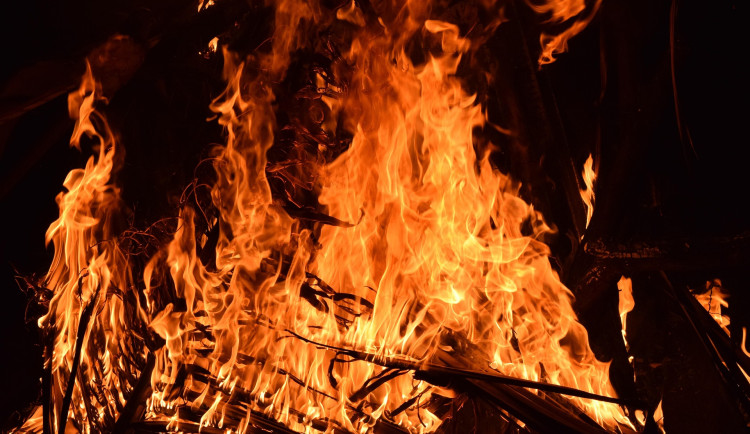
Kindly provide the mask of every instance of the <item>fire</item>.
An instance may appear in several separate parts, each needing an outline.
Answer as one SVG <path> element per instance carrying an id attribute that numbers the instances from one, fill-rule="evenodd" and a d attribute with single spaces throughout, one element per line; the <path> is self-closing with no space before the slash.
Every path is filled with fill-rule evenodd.
<path id="1" fill-rule="evenodd" d="M 742 338 L 740 346 L 740 349 L 745 356 L 750 357 L 750 353 L 747 349 L 747 344 L 746 346 L 747 338 L 747 331 L 746 327 L 742 327 Z M 750 376 L 740 365 L 739 367 L 740 369 L 745 378 L 749 383 L 750 381 Z"/>
<path id="2" fill-rule="evenodd" d="M 145 359 L 140 331 L 130 326 L 139 319 L 131 317 L 140 313 L 139 300 L 132 292 L 133 282 L 126 254 L 119 246 L 116 221 L 122 207 L 118 189 L 110 179 L 121 152 L 105 120 L 96 108 L 107 101 L 101 96 L 101 87 L 94 79 L 89 66 L 78 91 L 69 94 L 69 111 L 76 124 L 70 144 L 80 149 L 83 141 L 91 142 L 98 157 L 90 157 L 84 168 L 71 170 L 63 184 L 67 191 L 57 195 L 60 217 L 47 229 L 46 242 L 54 244 L 55 255 L 49 271 L 42 282 L 42 286 L 53 289 L 47 314 L 39 319 L 39 325 L 51 343 L 45 348 L 46 368 L 51 373 L 52 407 L 48 410 L 53 430 L 61 432 L 68 419 L 68 406 L 72 402 L 70 419 L 79 431 L 87 432 L 110 423 L 117 417 L 116 406 L 122 406 L 132 387 L 130 380 L 138 377 L 138 367 Z M 90 390 L 100 390 L 97 403 L 83 397 L 90 396 Z M 69 373 L 78 371 L 74 378 Z"/>
<path id="3" fill-rule="evenodd" d="M 214 52 L 218 51 L 217 50 L 219 41 L 218 37 L 214 37 L 208 44 L 209 51 Z"/>
<path id="4" fill-rule="evenodd" d="M 660 400 L 660 401 L 654 412 L 654 413 L 653 417 L 656 423 L 659 430 L 663 433 L 664 431 L 664 418 L 662 406 L 663 400 Z"/>
<path id="5" fill-rule="evenodd" d="M 583 167 L 582 176 L 584 181 L 585 189 L 580 189 L 580 194 L 586 208 L 586 229 L 589 225 L 594 211 L 594 202 L 595 198 L 594 187 L 596 181 L 597 175 L 596 171 L 594 169 L 594 164 L 592 155 L 590 153 Z"/>
<path id="6" fill-rule="evenodd" d="M 68 422 L 84 433 L 112 427 L 142 375 L 151 380 L 144 420 L 165 423 L 170 431 L 208 427 L 244 432 L 263 415 L 293 430 L 366 432 L 384 419 L 412 432 L 433 432 L 442 422 L 429 402 L 452 397 L 454 392 L 415 378 L 416 368 L 445 364 L 446 354 L 462 352 L 455 339 L 471 343 L 479 357 L 467 358 L 475 369 L 612 396 L 607 364 L 596 360 L 571 306 L 572 295 L 549 264 L 549 249 L 540 239 L 550 230 L 540 213 L 518 196 L 519 186 L 491 165 L 489 149 L 475 149 L 475 134 L 487 122 L 482 106 L 466 90 L 456 70 L 474 43 L 455 24 L 432 18 L 432 5 L 425 2 L 385 5 L 379 19 L 368 21 L 354 0 L 333 14 L 316 3 L 291 0 L 276 4 L 275 33 L 269 48 L 242 59 L 224 47 L 226 90 L 211 105 L 226 133 L 226 143 L 214 150 L 210 209 L 186 206 L 180 213 L 171 238 L 140 267 L 128 246 L 134 236 L 116 223 L 127 212 L 111 179 L 122 153 L 97 106 L 104 103 L 90 69 L 69 105 L 78 123 L 71 142 L 79 148 L 83 136 L 92 137 L 97 153 L 84 168 L 71 171 L 58 198 L 60 218 L 49 227 L 46 240 L 55 244 L 55 259 L 43 283 L 54 292 L 40 326 L 55 338 L 47 357 L 53 381 L 53 430 Z M 329 219 L 315 223 L 293 216 L 274 195 L 267 177 L 268 155 L 278 130 L 274 84 L 282 81 L 295 51 L 305 44 L 314 28 L 329 25 L 332 19 L 347 23 L 350 43 L 333 66 L 333 76 L 348 77 L 346 84 L 319 72 L 315 85 L 323 130 L 349 132 L 352 143 L 334 159 L 322 144 L 316 162 L 298 173 L 316 191 L 321 211 Z M 607 428 L 630 424 L 619 406 L 572 397 L 569 401 Z M 555 20 L 581 14 L 582 2 L 562 2 L 550 9 Z M 421 62 L 406 53 L 416 37 L 428 48 Z M 205 235 L 213 230 L 217 234 L 214 248 Z M 63 403 L 70 387 L 70 412 Z"/>
<path id="7" fill-rule="evenodd" d="M 625 344 L 626 349 L 629 350 L 629 345 L 627 340 L 626 327 L 626 321 L 628 313 L 632 311 L 635 306 L 635 304 L 632 293 L 632 279 L 622 276 L 617 285 L 619 293 L 618 310 L 621 319 L 623 340 Z"/>
<path id="8" fill-rule="evenodd" d="M 209 1 L 203 0 L 199 0 L 199 2 L 197 10 L 199 12 L 203 11 L 208 8 L 215 5 L 215 4 L 214 0 L 207 0 Z"/>
<path id="9" fill-rule="evenodd" d="M 551 15 L 549 21 L 557 24 L 573 20 L 573 23 L 563 31 L 555 35 L 542 33 L 540 37 L 540 43 L 542 47 L 542 52 L 539 57 L 538 62 L 540 66 L 556 61 L 554 55 L 567 51 L 568 47 L 568 41 L 574 36 L 578 34 L 586 28 L 598 11 L 601 5 L 601 0 L 595 0 L 589 11 L 585 11 L 586 7 L 584 0 L 544 0 L 537 5 L 533 0 L 527 0 L 533 9 L 539 13 Z"/>
<path id="10" fill-rule="evenodd" d="M 722 313 L 722 308 L 728 308 L 728 303 L 727 299 L 729 295 L 723 287 L 720 279 L 714 279 L 706 282 L 705 286 L 706 292 L 695 295 L 696 299 L 701 305 L 705 309 L 729 336 L 730 333 L 729 328 L 730 320 L 729 316 Z"/>

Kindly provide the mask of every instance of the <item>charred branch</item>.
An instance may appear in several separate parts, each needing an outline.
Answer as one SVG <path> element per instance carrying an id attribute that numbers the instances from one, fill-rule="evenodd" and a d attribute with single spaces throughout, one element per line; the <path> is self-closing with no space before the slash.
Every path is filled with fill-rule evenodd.
<path id="1" fill-rule="evenodd" d="M 734 394 L 736 398 L 743 406 L 746 413 L 750 413 L 750 382 L 742 371 L 747 372 L 750 367 L 750 360 L 744 352 L 729 340 L 727 336 L 708 313 L 687 290 L 674 287 L 665 273 L 661 272 L 660 274 L 664 280 L 666 287 L 679 303 L 683 313 L 695 334 L 699 339 L 705 350 L 714 360 L 714 366 L 726 385 Z"/>
<path id="2" fill-rule="evenodd" d="M 82 352 L 84 339 L 88 331 L 90 318 L 98 301 L 100 286 L 97 289 L 82 311 L 78 324 L 77 336 L 74 356 L 70 371 L 64 396 L 62 402 L 58 424 L 58 434 L 64 433 L 69 414 L 69 409 L 75 385 Z M 79 280 L 79 288 L 83 277 L 82 276 Z"/>
<path id="3" fill-rule="evenodd" d="M 139 379 L 136 385 L 132 391 L 124 407 L 121 411 L 113 428 L 113 432 L 118 434 L 127 432 L 128 428 L 132 427 L 134 423 L 141 419 L 145 411 L 146 400 L 152 391 L 151 386 L 151 377 L 155 364 L 155 358 L 152 353 L 149 353 L 145 366 L 141 371 Z"/>
<path id="4" fill-rule="evenodd" d="M 356 359 L 374 363 L 391 369 L 413 371 L 415 377 L 436 384 L 445 384 L 446 380 L 450 386 L 467 381 L 487 393 L 498 399 L 499 405 L 524 422 L 533 425 L 536 420 L 534 416 L 540 412 L 553 419 L 554 423 L 569 427 L 572 432 L 602 432 L 602 428 L 586 416 L 584 421 L 570 416 L 570 410 L 553 411 L 543 398 L 517 388 L 527 388 L 547 392 L 614 403 L 636 409 L 645 409 L 645 404 L 638 402 L 631 402 L 616 398 L 599 395 L 567 387 L 521 379 L 494 373 L 487 373 L 465 368 L 457 368 L 457 366 L 471 366 L 475 364 L 463 356 L 449 354 L 442 350 L 438 352 L 437 359 L 447 363 L 447 366 L 401 359 L 393 359 L 353 350 L 325 345 L 311 341 L 293 332 L 289 332 L 297 338 L 320 347 L 332 349 Z"/>

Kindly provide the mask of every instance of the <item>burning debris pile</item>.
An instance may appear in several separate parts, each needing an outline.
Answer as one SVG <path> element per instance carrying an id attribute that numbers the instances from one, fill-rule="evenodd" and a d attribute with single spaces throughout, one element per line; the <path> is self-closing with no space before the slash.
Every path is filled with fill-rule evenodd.
<path id="1" fill-rule="evenodd" d="M 520 185 L 496 166 L 497 138 L 515 134 L 488 114 L 488 96 L 498 78 L 485 68 L 494 61 L 484 44 L 507 20 L 503 2 L 348 2 L 344 4 L 283 0 L 251 7 L 252 24 L 238 22 L 212 40 L 202 56 L 223 56 L 224 91 L 209 105 L 226 141 L 211 146 L 179 201 L 177 214 L 137 229 L 117 179 L 128 148 L 109 125 L 105 109 L 108 102 L 97 69 L 89 67 L 79 88 L 68 96 L 69 111 L 76 124 L 70 144 L 95 151 L 83 167 L 70 171 L 58 196 L 59 216 L 45 234 L 56 254 L 45 277 L 25 280 L 47 312 L 37 321 L 43 336 L 45 368 L 42 402 L 19 430 L 35 432 L 179 431 L 184 432 L 434 432 L 453 417 L 470 395 L 480 395 L 494 406 L 500 430 L 513 431 L 631 432 L 643 428 L 653 409 L 636 400 L 618 398 L 609 380 L 609 364 L 597 360 L 572 307 L 572 296 L 550 263 L 550 224 L 520 195 Z M 601 5 L 598 1 L 537 2 L 528 5 L 558 27 L 556 34 L 541 34 L 540 65 L 548 63 L 590 22 Z M 585 231 L 592 217 L 595 173 L 590 155 L 584 170 Z M 625 339 L 625 315 L 634 308 L 628 279 L 627 301 L 620 311 Z M 202 1 L 199 14 L 220 6 Z"/>

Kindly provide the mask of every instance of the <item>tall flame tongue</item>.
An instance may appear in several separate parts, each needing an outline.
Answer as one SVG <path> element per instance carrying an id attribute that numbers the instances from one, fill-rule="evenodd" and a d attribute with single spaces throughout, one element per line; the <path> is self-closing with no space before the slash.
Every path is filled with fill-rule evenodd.
<path id="1" fill-rule="evenodd" d="M 262 413 L 295 430 L 334 429 L 363 432 L 384 417 L 412 431 L 434 432 L 441 420 L 425 404 L 434 395 L 449 396 L 449 391 L 415 380 L 404 362 L 383 368 L 387 361 L 408 362 L 411 367 L 437 362 L 450 349 L 448 335 L 472 343 L 480 357 L 466 357 L 476 366 L 463 366 L 612 396 L 607 365 L 596 360 L 571 307 L 571 296 L 549 264 L 549 249 L 540 239 L 549 229 L 538 212 L 518 197 L 517 185 L 490 165 L 488 151 L 476 150 L 472 131 L 484 125 L 484 112 L 455 76 L 459 63 L 472 44 L 454 24 L 431 19 L 429 2 L 409 2 L 368 23 L 354 1 L 338 10 L 337 19 L 351 24 L 351 45 L 334 67 L 349 70 L 349 87 L 334 89 L 319 75 L 319 94 L 331 116 L 324 121 L 353 135 L 351 147 L 332 162 L 312 171 L 320 203 L 331 217 L 348 224 L 311 226 L 289 216 L 274 199 L 266 176 L 267 156 L 277 128 L 272 83 L 281 83 L 293 52 L 305 43 L 312 26 L 330 19 L 317 4 L 293 0 L 277 4 L 271 49 L 240 62 L 225 49 L 226 90 L 212 105 L 227 133 L 227 144 L 216 149 L 212 212 L 184 207 L 173 239 L 144 267 L 144 306 L 133 293 L 132 265 L 120 249 L 111 219 L 120 197 L 110 182 L 115 146 L 108 128 L 99 134 L 90 119 L 97 93 L 90 73 L 71 105 L 79 111 L 75 143 L 83 132 L 99 138 L 99 156 L 70 174 L 58 199 L 61 214 L 46 236 L 55 243 L 56 256 L 45 283 L 54 290 L 49 312 L 39 323 L 56 335 L 51 361 L 58 395 L 64 394 L 68 373 L 75 368 L 76 348 L 84 348 L 70 416 L 78 427 L 111 425 L 145 362 L 147 351 L 154 360 L 146 420 L 170 422 L 169 429 L 184 429 L 189 422 L 244 431 Z M 619 406 L 575 398 L 570 400 L 607 428 L 627 422 Z M 195 227 L 198 222 L 219 229 L 214 260 L 200 260 L 197 253 L 210 247 Z M 417 37 L 435 49 L 418 65 L 406 54 L 408 43 Z M 126 325 L 141 322 L 164 339 L 164 345 L 147 344 L 144 330 L 136 339 Z M 97 404 L 82 398 L 82 387 L 106 391 Z M 55 407 L 55 419 L 65 420 L 65 410 Z"/>
<path id="2" fill-rule="evenodd" d="M 45 348 L 46 368 L 50 372 L 51 408 L 47 417 L 57 433 L 70 417 L 79 431 L 92 432 L 113 424 L 139 374 L 138 366 L 144 366 L 142 331 L 131 325 L 142 323 L 138 297 L 133 295 L 133 281 L 126 255 L 120 248 L 115 223 L 122 209 L 118 190 L 110 180 L 116 160 L 121 154 L 105 119 L 97 110 L 97 106 L 106 102 L 91 71 L 88 66 L 80 88 L 69 95 L 69 111 L 76 124 L 70 144 L 80 149 L 82 140 L 92 144 L 98 156 L 89 158 L 84 168 L 71 170 L 63 184 L 67 191 L 58 194 L 59 218 L 47 229 L 46 242 L 54 244 L 54 259 L 41 285 L 53 291 L 48 311 L 38 322 L 48 341 Z M 42 419 L 38 417 L 32 421 L 40 424 Z"/>

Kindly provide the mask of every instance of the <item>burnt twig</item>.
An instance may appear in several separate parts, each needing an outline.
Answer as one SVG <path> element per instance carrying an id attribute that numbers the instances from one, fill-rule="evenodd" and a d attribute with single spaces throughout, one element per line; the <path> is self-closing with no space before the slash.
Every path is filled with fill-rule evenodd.
<path id="1" fill-rule="evenodd" d="M 147 357 L 147 361 L 141 373 L 137 384 L 131 393 L 113 428 L 113 433 L 124 433 L 135 420 L 138 416 L 138 410 L 143 405 L 145 400 L 151 392 L 151 375 L 155 365 L 155 356 L 150 352 Z"/>
<path id="2" fill-rule="evenodd" d="M 315 342 L 308 339 L 291 331 L 286 330 L 297 338 L 311 344 L 325 348 L 338 350 L 351 357 L 389 368 L 401 370 L 410 370 L 415 372 L 415 377 L 431 382 L 447 377 L 451 378 L 470 379 L 534 389 L 542 391 L 611 403 L 636 408 L 645 408 L 644 403 L 606 396 L 584 391 L 578 389 L 547 383 L 543 383 L 504 375 L 497 373 L 487 373 L 474 370 L 441 365 L 400 358 L 382 356 L 351 349 L 345 349 Z"/>
<path id="3" fill-rule="evenodd" d="M 80 318 L 78 328 L 75 351 L 73 362 L 71 368 L 65 393 L 62 403 L 61 411 L 59 417 L 58 430 L 58 434 L 64 434 L 71 400 L 81 356 L 84 337 L 85 337 L 91 315 L 95 306 L 101 286 L 98 286 L 96 291 L 89 302 L 84 309 Z"/>
<path id="4" fill-rule="evenodd" d="M 681 290 L 673 286 L 665 273 L 661 272 L 660 274 L 668 289 L 678 302 L 685 317 L 706 351 L 712 358 L 714 367 L 729 389 L 733 391 L 736 399 L 746 408 L 750 408 L 750 384 L 746 380 L 740 368 L 748 369 L 747 358 L 726 336 L 710 316 L 686 290 Z"/>
<path id="5" fill-rule="evenodd" d="M 44 369 L 42 379 L 42 392 L 43 426 L 43 434 L 51 434 L 52 430 L 51 420 L 51 398 L 52 376 L 52 354 L 54 346 L 54 341 L 52 333 L 43 333 L 45 345 L 44 359 Z"/>

